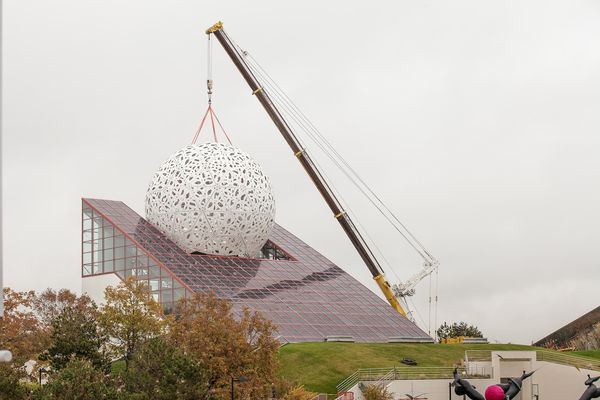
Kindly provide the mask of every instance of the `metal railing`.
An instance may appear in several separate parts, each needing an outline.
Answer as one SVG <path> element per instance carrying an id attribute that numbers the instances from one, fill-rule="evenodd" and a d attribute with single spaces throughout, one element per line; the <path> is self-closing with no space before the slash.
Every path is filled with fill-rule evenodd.
<path id="1" fill-rule="evenodd" d="M 542 361 L 571 366 L 578 368 L 600 371 L 600 360 L 595 359 L 583 356 L 569 354 L 546 350 L 533 350 L 536 354 L 537 361 Z M 468 365 L 469 362 L 486 361 L 491 361 L 492 350 L 465 350 L 465 361 Z"/>
<path id="2" fill-rule="evenodd" d="M 476 361 L 491 361 L 491 358 L 492 350 L 466 350 L 465 353 L 465 361 L 466 363 Z"/>
<path id="3" fill-rule="evenodd" d="M 587 369 L 596 371 L 600 371 L 600 360 L 595 359 L 582 356 L 542 350 L 536 350 L 536 356 L 538 361 L 544 361 L 558 364 L 569 365 L 578 368 L 583 369 Z"/>
<path id="4" fill-rule="evenodd" d="M 359 382 L 365 382 L 369 381 L 374 382 L 381 381 L 406 380 L 443 379 L 452 379 L 453 375 L 454 367 L 393 367 L 389 368 L 376 368 L 360 369 L 356 371 L 339 384 L 337 386 L 338 393 L 347 391 Z M 489 377 L 489 375 L 469 375 L 466 367 L 459 367 L 458 370 L 462 377 L 469 378 L 476 378 Z"/>

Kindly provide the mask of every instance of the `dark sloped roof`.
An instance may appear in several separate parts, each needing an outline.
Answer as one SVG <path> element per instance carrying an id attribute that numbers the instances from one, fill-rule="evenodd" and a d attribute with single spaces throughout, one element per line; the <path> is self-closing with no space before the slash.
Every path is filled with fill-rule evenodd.
<path id="1" fill-rule="evenodd" d="M 547 336 L 534 343 L 535 346 L 554 348 L 562 348 L 568 346 L 570 342 L 575 336 L 581 332 L 584 332 L 592 328 L 596 323 L 600 323 L 600 306 L 585 314 Z"/>
<path id="2" fill-rule="evenodd" d="M 356 341 L 369 342 L 387 341 L 389 337 L 428 337 L 425 333 L 413 323 L 397 313 L 382 299 L 325 257 L 279 225 L 274 227 L 270 241 L 289 255 L 292 260 L 273 260 L 187 254 L 144 219 L 122 202 L 92 199 L 83 199 L 86 203 L 127 236 L 172 274 L 182 284 L 194 292 L 211 290 L 221 297 L 231 299 L 237 307 L 245 306 L 263 313 L 279 327 L 279 332 L 286 341 L 321 341 L 328 336 L 352 336 Z"/>

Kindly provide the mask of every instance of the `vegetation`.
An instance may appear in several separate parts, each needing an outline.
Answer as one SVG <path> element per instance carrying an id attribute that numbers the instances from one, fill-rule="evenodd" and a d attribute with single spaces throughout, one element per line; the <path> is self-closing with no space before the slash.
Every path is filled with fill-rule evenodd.
<path id="1" fill-rule="evenodd" d="M 440 342 L 444 339 L 462 337 L 474 337 L 479 338 L 483 337 L 482 333 L 477 327 L 473 325 L 469 325 L 466 323 L 461 321 L 460 323 L 453 323 L 449 325 L 445 322 L 438 328 L 437 333 Z"/>
<path id="2" fill-rule="evenodd" d="M 316 397 L 317 393 L 311 392 L 305 389 L 304 385 L 299 385 L 294 387 L 290 390 L 284 395 L 283 400 L 312 400 Z"/>
<path id="3" fill-rule="evenodd" d="M 281 348 L 279 352 L 280 372 L 281 377 L 288 381 L 304 383 L 308 390 L 321 393 L 336 393 L 336 385 L 360 368 L 375 368 L 399 366 L 402 358 L 410 358 L 416 360 L 419 366 L 451 366 L 460 363 L 463 358 L 466 350 L 530 350 L 531 346 L 515 345 L 500 345 L 496 344 L 482 345 L 422 344 L 333 343 L 320 342 L 322 343 L 301 343 L 289 344 Z"/>
<path id="4" fill-rule="evenodd" d="M 132 278 L 105 290 L 105 305 L 99 309 L 89 297 L 76 295 L 66 290 L 48 290 L 40 294 L 5 290 L 5 315 L 0 321 L 0 348 L 10 349 L 14 354 L 13 363 L 0 364 L 0 400 L 89 400 L 93 399 L 120 400 L 164 400 L 220 399 L 228 397 L 232 380 L 236 380 L 236 398 L 269 398 L 274 390 L 278 391 L 278 397 L 301 400 L 307 392 L 277 378 L 279 342 L 275 338 L 275 326 L 261 315 L 243 308 L 234 310 L 232 304 L 211 294 L 200 294 L 179 302 L 177 317 L 163 315 L 161 307 L 153 300 L 147 287 Z M 36 362 L 33 370 L 27 373 L 23 363 L 32 360 Z M 43 385 L 37 384 L 43 375 Z"/>
<path id="5" fill-rule="evenodd" d="M 117 387 L 113 379 L 102 371 L 95 368 L 91 361 L 84 359 L 72 358 L 64 368 L 53 373 L 48 383 L 38 388 L 33 394 L 33 399 L 38 400 L 108 400 L 117 399 Z"/>
<path id="6" fill-rule="evenodd" d="M 40 355 L 39 360 L 48 361 L 52 370 L 58 371 L 66 367 L 72 359 L 90 361 L 95 368 L 106 370 L 110 365 L 109 360 L 104 351 L 104 347 L 107 343 L 107 336 L 99 328 L 96 322 L 98 315 L 97 307 L 93 303 L 89 302 L 80 306 L 68 305 L 62 308 L 50 323 L 51 330 L 49 335 L 51 343 L 48 349 Z"/>
<path id="7" fill-rule="evenodd" d="M 149 339 L 157 336 L 163 332 L 166 322 L 162 315 L 162 309 L 159 303 L 153 300 L 149 294 L 148 285 L 131 277 L 115 287 L 108 287 L 105 291 L 105 303 L 99 316 L 99 323 L 110 340 L 109 347 L 114 357 L 123 357 L 127 369 L 129 361 L 140 344 Z"/>
<path id="8" fill-rule="evenodd" d="M 374 385 L 366 385 L 362 391 L 365 400 L 393 400 L 393 394 L 383 385 L 372 384 Z"/>
<path id="9" fill-rule="evenodd" d="M 530 349 L 530 346 L 508 345 L 384 344 L 341 343 L 297 343 L 279 348 L 274 325 L 260 314 L 244 309 L 234 309 L 232 304 L 211 294 L 200 294 L 179 302 L 177 317 L 163 315 L 145 287 L 130 280 L 106 290 L 107 304 L 99 309 L 87 296 L 78 296 L 68 291 L 47 291 L 43 293 L 5 291 L 5 317 L 0 320 L 0 347 L 14 351 L 13 363 L 0 365 L 0 400 L 9 399 L 112 399 L 125 400 L 174 399 L 178 400 L 199 399 L 209 400 L 228 397 L 232 378 L 236 380 L 236 398 L 266 398 L 275 393 L 277 399 L 304 400 L 316 393 L 335 393 L 336 385 L 359 368 L 376 368 L 398 366 L 403 358 L 415 359 L 420 366 L 448 366 L 460 363 L 466 349 L 505 350 Z M 26 360 L 36 360 L 36 368 L 28 376 L 23 366 Z M 39 368 L 44 368 L 45 384 L 39 387 L 37 383 Z M 108 350 L 121 359 L 108 364 Z M 599 352 L 585 353 L 600 358 Z"/>
<path id="10" fill-rule="evenodd" d="M 26 292 L 16 292 L 5 287 L 4 292 L 5 301 L 4 302 L 5 310 L 4 317 L 0 319 L 0 348 L 12 350 L 14 363 L 21 365 L 26 361 L 30 359 L 35 359 L 40 352 L 44 350 L 48 342 L 48 335 L 43 329 L 41 322 L 37 318 L 33 308 L 35 297 L 34 291 Z"/>
<path id="11" fill-rule="evenodd" d="M 132 358 L 130 366 L 122 375 L 125 392 L 129 394 L 128 398 L 140 400 L 192 400 L 205 398 L 208 392 L 204 370 L 199 363 L 163 338 L 158 337 L 149 340 L 142 345 Z"/>
<path id="12" fill-rule="evenodd" d="M 241 310 L 241 316 L 235 319 L 231 303 L 220 299 L 211 293 L 205 294 L 200 293 L 189 299 L 183 299 L 179 305 L 177 321 L 171 325 L 170 333 L 173 343 L 195 359 L 203 366 L 209 390 L 220 396 L 224 397 L 231 384 L 231 379 L 238 379 L 244 377 L 245 381 L 236 385 L 237 391 L 245 398 L 265 398 L 270 394 L 271 385 L 274 381 L 277 368 L 277 351 L 280 343 L 274 338 L 274 325 L 258 313 L 252 313 L 247 309 Z"/>
<path id="13" fill-rule="evenodd" d="M 571 354 L 589 357 L 593 358 L 600 359 L 600 350 L 586 350 L 582 351 L 576 351 L 568 352 Z"/>

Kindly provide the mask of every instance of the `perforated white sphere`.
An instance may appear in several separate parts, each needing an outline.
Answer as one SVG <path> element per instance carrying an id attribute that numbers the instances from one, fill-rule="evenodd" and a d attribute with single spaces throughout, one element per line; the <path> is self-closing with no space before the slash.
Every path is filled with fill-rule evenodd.
<path id="1" fill-rule="evenodd" d="M 205 143 L 187 146 L 173 154 L 156 172 L 149 186 L 146 197 L 146 219 L 188 253 L 197 252 L 209 254 L 247 256 L 252 257 L 256 256 L 269 237 L 274 223 L 275 205 L 270 184 L 259 164 L 246 154 L 231 145 L 219 143 Z"/>

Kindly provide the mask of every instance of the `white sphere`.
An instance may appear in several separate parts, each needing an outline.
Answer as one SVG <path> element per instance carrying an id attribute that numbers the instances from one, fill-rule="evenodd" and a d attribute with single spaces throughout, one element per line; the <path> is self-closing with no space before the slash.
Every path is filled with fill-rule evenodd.
<path id="1" fill-rule="evenodd" d="M 173 154 L 156 172 L 149 186 L 146 197 L 146 219 L 188 253 L 197 252 L 209 254 L 232 255 L 252 257 L 256 256 L 269 237 L 274 223 L 275 205 L 270 184 L 259 164 L 246 154 L 231 145 L 220 143 L 205 143 L 187 146 Z"/>

